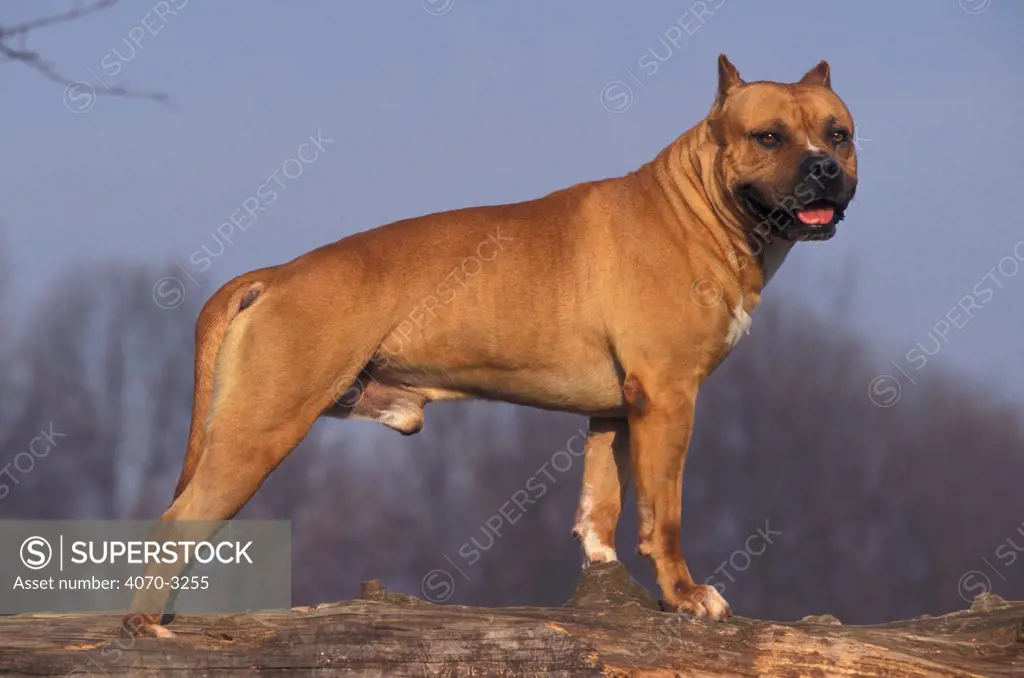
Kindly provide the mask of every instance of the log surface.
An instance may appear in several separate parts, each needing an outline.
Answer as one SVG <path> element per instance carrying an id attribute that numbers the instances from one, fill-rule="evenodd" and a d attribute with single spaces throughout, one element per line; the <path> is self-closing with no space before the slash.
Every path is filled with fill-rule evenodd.
<path id="1" fill-rule="evenodd" d="M 844 626 L 828 615 L 787 623 L 738 618 L 718 623 L 662 612 L 656 602 L 617 563 L 588 569 L 570 602 L 559 608 L 486 608 L 434 605 L 405 595 L 388 593 L 373 582 L 364 583 L 363 599 L 275 613 L 222 616 L 179 615 L 170 626 L 176 638 L 120 638 L 116 633 L 118 617 L 90 615 L 23 615 L 0 618 L 0 675 L 63 676 L 254 676 L 346 675 L 419 676 L 1024 676 L 1024 602 L 1011 603 L 989 594 L 979 597 L 968 611 L 871 626 Z"/>

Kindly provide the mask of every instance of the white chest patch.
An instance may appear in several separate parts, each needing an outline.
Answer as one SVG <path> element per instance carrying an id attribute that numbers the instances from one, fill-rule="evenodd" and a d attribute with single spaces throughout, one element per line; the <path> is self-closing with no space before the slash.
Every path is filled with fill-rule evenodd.
<path id="1" fill-rule="evenodd" d="M 751 316 L 743 309 L 742 298 L 733 311 L 733 317 L 730 323 L 725 341 L 729 349 L 734 347 L 744 335 L 748 335 L 752 321 Z"/>
<path id="2" fill-rule="evenodd" d="M 764 287 L 772 279 L 786 258 L 794 243 L 780 238 L 772 238 L 764 247 L 763 255 Z M 752 318 L 743 306 L 742 296 L 732 312 L 732 316 L 726 337 L 725 342 L 729 349 L 735 347 L 742 337 L 749 334 L 752 322 Z"/>

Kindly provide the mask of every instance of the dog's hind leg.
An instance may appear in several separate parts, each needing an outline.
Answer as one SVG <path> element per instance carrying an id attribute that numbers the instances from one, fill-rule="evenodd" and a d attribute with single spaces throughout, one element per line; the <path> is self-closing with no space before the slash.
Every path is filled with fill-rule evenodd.
<path id="1" fill-rule="evenodd" d="M 325 334 L 322 343 L 313 343 L 306 328 L 318 318 L 303 317 L 290 298 L 274 297 L 272 285 L 264 296 L 257 299 L 231 321 L 216 357 L 212 388 L 206 407 L 206 422 L 201 453 L 190 448 L 192 467 L 169 509 L 163 515 L 154 540 L 201 541 L 210 538 L 208 523 L 190 523 L 182 521 L 220 521 L 232 518 L 306 434 L 313 422 L 336 396 L 332 388 L 339 374 L 353 381 L 375 347 L 368 335 L 363 347 L 356 336 L 348 336 L 345 349 L 340 350 Z M 169 598 L 169 590 L 137 592 L 122 628 L 131 634 L 144 630 L 155 635 L 171 635 L 157 624 Z M 182 573 L 182 562 L 147 565 L 144 576 L 162 576 L 165 582 Z M 202 426 L 202 421 L 193 421 L 193 427 Z"/>
<path id="2" fill-rule="evenodd" d="M 273 267 L 246 273 L 235 278 L 224 285 L 207 301 L 197 319 L 195 331 L 194 384 L 192 420 L 182 469 L 173 497 L 177 498 L 189 483 L 204 448 L 206 431 L 206 421 L 213 388 L 215 361 L 225 334 L 231 321 L 255 302 L 259 297 L 273 273 Z"/>
<path id="3" fill-rule="evenodd" d="M 590 428 L 585 447 L 583 479 L 579 506 L 577 511 L 574 535 L 582 544 L 585 567 L 591 564 L 612 562 L 618 559 L 615 549 L 615 533 L 629 481 L 631 468 L 627 419 L 590 418 Z"/>

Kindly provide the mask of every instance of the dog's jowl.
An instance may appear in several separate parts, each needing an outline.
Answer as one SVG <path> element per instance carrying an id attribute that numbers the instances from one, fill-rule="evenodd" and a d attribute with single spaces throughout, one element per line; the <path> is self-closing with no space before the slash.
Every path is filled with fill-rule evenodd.
<path id="1" fill-rule="evenodd" d="M 640 522 L 638 550 L 652 560 L 666 605 L 715 620 L 729 616 L 729 606 L 713 587 L 697 584 L 688 569 L 680 542 L 682 478 L 699 387 L 747 331 L 765 285 L 795 243 L 832 238 L 858 183 L 851 115 L 831 87 L 828 64 L 821 62 L 795 83 L 745 82 L 724 55 L 718 64 L 719 84 L 709 113 L 647 164 L 622 177 L 581 184 L 523 203 L 469 208 L 400 221 L 339 240 L 283 264 L 246 273 L 224 285 L 207 303 L 198 318 L 193 419 L 182 473 L 166 520 L 223 520 L 235 515 L 320 416 L 369 418 L 409 435 L 423 427 L 426 403 L 474 397 L 589 415 L 583 485 L 575 529 L 589 564 L 615 560 L 615 531 L 628 483 L 636 484 Z M 169 636 L 152 612 L 167 603 L 157 591 L 137 597 L 132 610 L 149 613 L 129 628 Z M 175 565 L 154 565 L 144 574 L 174 576 Z"/>

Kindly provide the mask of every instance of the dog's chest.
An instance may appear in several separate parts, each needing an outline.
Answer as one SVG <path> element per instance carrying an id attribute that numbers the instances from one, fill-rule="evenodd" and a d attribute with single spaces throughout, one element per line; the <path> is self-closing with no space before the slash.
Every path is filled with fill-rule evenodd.
<path id="1" fill-rule="evenodd" d="M 751 314 L 746 309 L 742 295 L 731 311 L 731 316 L 725 340 L 727 349 L 732 350 L 744 335 L 749 335 L 752 322 Z M 774 239 L 765 246 L 762 263 L 764 278 L 762 289 L 767 285 L 784 261 L 792 246 L 792 242 Z"/>
<path id="2" fill-rule="evenodd" d="M 732 312 L 732 315 L 725 340 L 728 349 L 732 349 L 740 340 L 745 335 L 749 334 L 750 327 L 752 323 L 752 319 L 750 315 L 743 307 L 742 297 Z"/>

